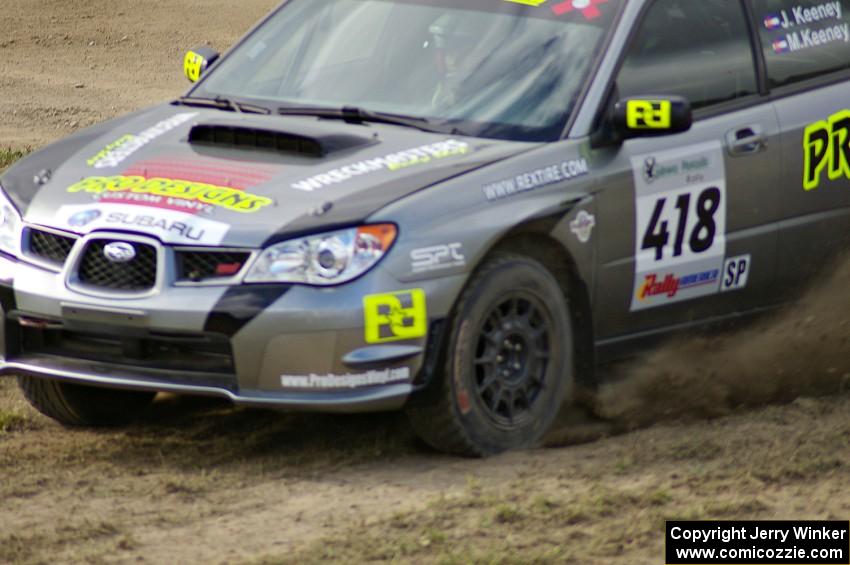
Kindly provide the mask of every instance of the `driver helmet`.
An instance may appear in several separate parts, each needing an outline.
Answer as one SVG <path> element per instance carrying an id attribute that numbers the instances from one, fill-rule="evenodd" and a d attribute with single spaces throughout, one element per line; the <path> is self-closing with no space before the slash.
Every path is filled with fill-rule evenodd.
<path id="1" fill-rule="evenodd" d="M 436 55 L 436 62 L 438 70 L 442 75 L 447 76 L 458 72 L 466 59 L 475 48 L 482 35 L 480 18 L 474 18 L 475 14 L 451 12 L 443 14 L 430 25 L 429 32 L 432 37 Z"/>

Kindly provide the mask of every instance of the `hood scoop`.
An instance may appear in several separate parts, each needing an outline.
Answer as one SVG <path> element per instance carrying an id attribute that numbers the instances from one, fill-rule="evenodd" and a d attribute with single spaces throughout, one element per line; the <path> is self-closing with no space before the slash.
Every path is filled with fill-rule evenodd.
<path id="1" fill-rule="evenodd" d="M 303 127 L 299 123 L 299 133 L 265 124 L 247 124 L 243 122 L 232 123 L 224 122 L 199 123 L 191 128 L 188 140 L 190 144 L 235 149 L 257 150 L 319 158 L 333 153 L 357 148 L 378 143 L 377 138 L 337 132 L 315 127 Z"/>

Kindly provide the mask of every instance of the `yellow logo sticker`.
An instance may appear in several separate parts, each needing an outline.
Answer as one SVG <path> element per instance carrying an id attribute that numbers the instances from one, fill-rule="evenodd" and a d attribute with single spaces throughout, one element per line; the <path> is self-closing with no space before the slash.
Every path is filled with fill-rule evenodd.
<path id="1" fill-rule="evenodd" d="M 125 135 L 116 141 L 109 144 L 86 162 L 88 166 L 93 167 L 102 160 L 108 157 L 111 153 L 137 138 L 133 135 Z"/>
<path id="2" fill-rule="evenodd" d="M 427 333 L 427 319 L 426 296 L 424 290 L 420 289 L 365 296 L 363 300 L 365 328 L 365 342 L 372 344 L 383 343 L 424 337 Z"/>
<path id="3" fill-rule="evenodd" d="M 672 125 L 672 103 L 668 100 L 627 100 L 626 116 L 628 128 L 637 130 L 656 129 L 669 129 Z"/>
<path id="4" fill-rule="evenodd" d="M 803 141 L 804 149 L 804 177 L 803 182 L 804 190 L 809 191 L 819 187 L 825 169 L 830 180 L 838 180 L 842 178 L 850 179 L 850 110 L 843 110 L 831 116 L 826 120 L 819 121 L 805 128 Z"/>
<path id="5" fill-rule="evenodd" d="M 113 176 L 109 177 L 89 177 L 69 187 L 66 192 L 72 193 L 85 192 L 95 194 L 126 193 L 147 194 L 203 203 L 242 213 L 254 213 L 274 202 L 269 198 L 252 194 L 241 190 L 202 183 L 161 178 L 147 179 L 141 176 Z"/>
<path id="6" fill-rule="evenodd" d="M 547 0 L 506 0 L 504 1 L 515 3 L 532 6 L 537 7 L 547 2 Z"/>
<path id="7" fill-rule="evenodd" d="M 192 51 L 188 51 L 184 59 L 184 72 L 186 77 L 193 83 L 198 81 L 207 63 L 206 59 Z"/>

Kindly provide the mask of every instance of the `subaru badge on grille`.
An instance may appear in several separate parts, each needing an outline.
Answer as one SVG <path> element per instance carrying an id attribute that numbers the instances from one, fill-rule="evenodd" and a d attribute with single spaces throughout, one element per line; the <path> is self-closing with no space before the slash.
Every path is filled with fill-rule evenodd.
<path id="1" fill-rule="evenodd" d="M 136 251 L 132 244 L 124 242 L 114 242 L 105 246 L 103 250 L 104 256 L 110 261 L 116 263 L 126 263 L 132 260 L 136 257 Z"/>

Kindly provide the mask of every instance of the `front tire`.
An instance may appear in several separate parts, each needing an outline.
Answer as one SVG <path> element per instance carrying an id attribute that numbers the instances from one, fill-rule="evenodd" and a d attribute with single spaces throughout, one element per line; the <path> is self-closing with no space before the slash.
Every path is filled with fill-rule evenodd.
<path id="1" fill-rule="evenodd" d="M 157 393 L 151 392 L 121 390 L 87 386 L 56 380 L 26 376 L 17 376 L 18 384 L 25 397 L 38 411 L 64 425 L 72 427 L 110 427 L 124 425 L 135 419 L 152 401 Z"/>
<path id="2" fill-rule="evenodd" d="M 408 414 L 412 425 L 422 439 L 439 450 L 466 456 L 484 456 L 536 445 L 550 427 L 565 399 L 573 392 L 573 339 L 567 304 L 561 287 L 553 275 L 537 261 L 520 255 L 500 254 L 487 262 L 471 279 L 460 298 L 451 321 L 450 336 L 446 347 L 444 372 L 436 399 L 428 404 L 409 407 Z"/>

